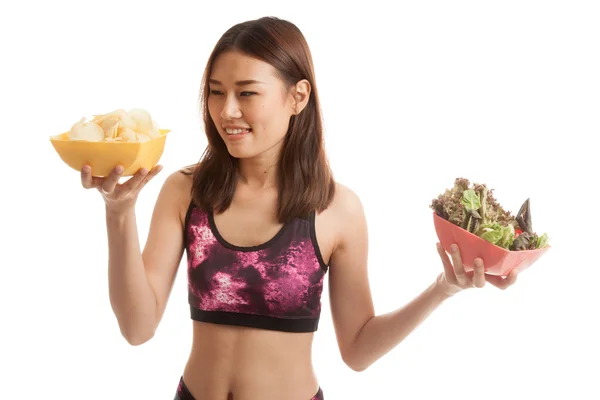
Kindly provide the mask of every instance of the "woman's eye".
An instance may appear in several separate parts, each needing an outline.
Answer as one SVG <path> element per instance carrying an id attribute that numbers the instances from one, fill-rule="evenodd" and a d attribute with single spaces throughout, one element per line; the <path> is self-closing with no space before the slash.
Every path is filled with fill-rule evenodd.
<path id="1" fill-rule="evenodd" d="M 244 91 L 245 92 L 241 92 L 240 95 L 242 97 L 246 97 L 257 94 L 258 93 L 254 92 Z M 211 95 L 222 95 L 225 94 L 221 91 L 212 89 L 210 92 Z"/>

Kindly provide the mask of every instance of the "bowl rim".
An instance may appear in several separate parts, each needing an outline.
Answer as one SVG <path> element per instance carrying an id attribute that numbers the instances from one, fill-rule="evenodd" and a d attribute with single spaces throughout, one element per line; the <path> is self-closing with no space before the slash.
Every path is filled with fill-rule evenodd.
<path id="1" fill-rule="evenodd" d="M 433 210 L 434 217 L 451 225 L 454 229 L 459 229 L 461 233 L 465 234 L 470 235 L 490 245 L 491 245 L 507 254 L 529 254 L 547 250 L 552 247 L 549 245 L 539 249 L 527 250 L 509 250 L 501 247 L 493 243 L 489 242 L 484 239 L 449 221 L 445 219 L 440 216 Z"/>
<path id="2" fill-rule="evenodd" d="M 160 136 L 149 140 L 145 142 L 128 142 L 106 141 L 97 141 L 75 140 L 71 140 L 62 136 L 67 135 L 70 131 L 68 131 L 58 134 L 50 136 L 50 141 L 55 142 L 62 142 L 85 143 L 93 143 L 95 144 L 100 143 L 108 145 L 123 144 L 135 145 L 152 142 L 156 140 L 161 139 L 171 132 L 171 129 L 159 129 Z"/>

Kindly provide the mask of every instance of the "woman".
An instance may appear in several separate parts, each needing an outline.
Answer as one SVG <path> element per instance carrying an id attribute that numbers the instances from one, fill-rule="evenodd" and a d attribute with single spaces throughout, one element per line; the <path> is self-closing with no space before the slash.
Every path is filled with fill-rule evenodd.
<path id="1" fill-rule="evenodd" d="M 458 250 L 449 257 L 437 244 L 444 270 L 430 286 L 407 306 L 385 315 L 375 316 L 367 274 L 367 227 L 360 199 L 348 188 L 334 181 L 323 147 L 320 107 L 309 48 L 301 32 L 292 23 L 274 18 L 262 18 L 233 26 L 221 37 L 209 59 L 203 79 L 202 102 L 208 146 L 200 162 L 166 177 L 153 213 L 146 247 L 140 252 L 134 209 L 139 192 L 161 169 L 160 165 L 149 171 L 142 170 L 124 183 L 118 183 L 122 169 L 119 165 L 108 178 L 94 178 L 88 165 L 81 171 L 84 188 L 98 188 L 105 200 L 109 247 L 109 286 L 111 303 L 124 337 L 133 345 L 139 345 L 151 339 L 163 315 L 182 255 L 187 253 L 190 313 L 193 320 L 193 347 L 179 383 L 176 399 L 295 400 L 323 399 L 323 394 L 312 367 L 311 346 L 319 320 L 323 280 L 329 271 L 330 301 L 339 350 L 347 366 L 361 372 L 395 347 L 443 302 L 465 288 L 483 287 L 486 281 L 504 289 L 515 282 L 516 273 L 505 279 L 485 275 L 481 260 L 475 260 L 475 273 L 465 274 Z"/>

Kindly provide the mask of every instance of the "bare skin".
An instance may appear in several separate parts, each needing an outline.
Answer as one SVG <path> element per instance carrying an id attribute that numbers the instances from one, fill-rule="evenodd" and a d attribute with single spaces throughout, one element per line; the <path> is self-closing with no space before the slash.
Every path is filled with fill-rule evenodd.
<path id="1" fill-rule="evenodd" d="M 330 265 L 330 296 L 335 327 L 341 354 L 348 365 L 355 370 L 365 369 L 363 358 L 369 364 L 393 348 L 445 299 L 468 287 L 483 287 L 486 281 L 504 289 L 514 282 L 515 276 L 502 280 L 482 274 L 483 267 L 477 269 L 475 274 L 464 274 L 459 254 L 452 256 L 460 278 L 454 273 L 451 261 L 442 250 L 440 254 L 445 270 L 421 298 L 396 312 L 375 318 L 366 277 L 366 242 L 364 238 L 354 240 L 344 233 L 350 224 L 360 224 L 364 216 L 348 206 L 357 198 L 348 188 L 338 184 L 338 193 L 331 207 L 316 217 L 317 239 L 325 261 Z M 289 333 L 211 324 L 193 321 L 193 345 L 183 373 L 184 381 L 197 400 L 233 399 L 237 400 L 270 399 L 308 400 L 315 394 L 319 385 L 313 369 L 311 352 L 314 333 Z M 122 322 L 129 319 L 114 306 L 125 337 L 134 345 L 142 344 L 151 338 L 162 317 L 184 249 L 180 239 L 190 195 L 191 179 L 177 171 L 167 178 L 158 199 L 147 243 L 142 254 L 143 266 L 154 305 L 147 308 L 155 315 L 150 332 L 136 334 L 132 329 L 123 329 Z M 267 190 L 253 190 L 242 184 L 231 207 L 226 213 L 214 217 L 217 227 L 226 240 L 237 245 L 249 246 L 268 241 L 282 226 L 274 221 L 273 211 L 268 202 L 275 203 L 274 192 Z M 115 205 L 121 204 L 118 198 L 126 199 L 133 194 L 125 189 L 116 195 L 113 186 L 119 174 L 106 179 L 109 194 L 104 194 Z M 89 174 L 82 173 L 84 186 L 102 185 L 103 180 L 97 180 L 92 185 Z M 111 288 L 111 301 L 117 302 L 120 296 L 119 287 L 113 284 Z M 367 336 L 360 337 L 361 330 L 366 333 L 370 328 L 379 339 L 377 344 Z M 114 280 L 119 280 L 118 265 L 111 264 Z M 131 178 L 130 182 L 143 181 L 142 176 Z M 253 213 L 244 212 L 246 207 L 252 207 Z M 346 257 L 356 259 L 355 267 Z M 364 231 L 358 230 L 358 235 L 364 235 Z M 240 232 L 253 232 L 246 236 Z M 344 269 L 343 262 L 351 266 Z"/>
<path id="2" fill-rule="evenodd" d="M 317 392 L 319 385 L 313 370 L 311 352 L 314 333 L 288 333 L 204 323 L 193 321 L 193 344 L 183 375 L 187 386 L 197 400 L 230 399 L 240 400 L 263 399 L 310 399 Z M 147 243 L 141 255 L 150 293 L 156 296 L 154 307 L 148 307 L 150 313 L 156 313 L 150 335 L 146 333 L 135 333 L 133 328 L 124 330 L 123 321 L 133 320 L 131 316 L 118 308 L 119 299 L 126 294 L 125 285 L 121 288 L 114 283 L 127 281 L 121 278 L 122 268 L 115 263 L 108 266 L 111 283 L 111 299 L 124 336 L 134 345 L 142 344 L 151 338 L 163 314 L 184 249 L 181 234 L 184 228 L 185 214 L 190 201 L 191 178 L 177 172 L 167 178 L 157 201 Z M 227 241 L 242 246 L 249 246 L 265 242 L 275 235 L 282 225 L 274 221 L 273 210 L 276 198 L 273 190 L 254 190 L 241 183 L 231 207 L 225 214 L 215 216 L 215 222 L 220 232 Z M 131 212 L 127 204 L 138 195 L 139 182 L 144 182 L 143 172 L 122 184 L 115 184 L 120 175 L 116 173 L 105 179 L 92 178 L 83 170 L 82 181 L 85 188 L 97 187 L 107 201 L 107 216 L 110 231 L 111 219 L 126 221 Z M 329 261 L 333 246 L 334 233 L 331 228 L 331 209 L 317 217 L 318 240 L 325 262 Z M 113 247 L 114 258 L 119 258 L 118 250 Z M 149 174 L 153 176 L 160 170 L 160 166 Z M 136 222 L 134 217 L 123 224 Z M 252 235 L 241 235 L 240 232 L 252 232 Z M 245 212 L 247 207 L 252 208 L 252 213 Z M 131 227 L 129 233 L 136 232 Z"/>
<path id="3" fill-rule="evenodd" d="M 328 276 L 330 302 L 339 351 L 346 364 L 355 371 L 363 371 L 400 343 L 438 307 L 447 299 L 466 289 L 482 287 L 488 282 L 504 290 L 516 281 L 516 273 L 503 278 L 485 275 L 482 260 L 475 260 L 475 271 L 466 274 L 458 251 L 449 256 L 438 247 L 443 269 L 435 280 L 415 299 L 398 310 L 382 315 L 375 316 L 368 276 L 368 238 L 366 218 L 358 195 L 338 182 L 332 204 L 316 217 L 316 237 L 324 260 L 329 266 Z M 275 167 L 290 116 L 302 111 L 310 93 L 310 86 L 304 80 L 288 90 L 283 86 L 270 66 L 236 53 L 226 53 L 215 62 L 208 110 L 230 153 L 240 160 L 239 178 L 232 204 L 226 212 L 215 215 L 215 223 L 220 233 L 228 242 L 241 246 L 252 246 L 266 242 L 274 236 L 282 226 L 275 218 L 277 172 Z M 148 172 L 142 171 L 120 184 L 120 171 L 116 169 L 108 178 L 92 178 L 90 169 L 84 168 L 81 173 L 82 186 L 89 189 L 97 188 L 105 199 L 109 248 L 109 292 L 112 307 L 123 335 L 131 345 L 141 345 L 152 338 L 163 316 L 178 268 L 184 255 L 183 231 L 186 211 L 190 201 L 191 178 L 176 171 L 167 177 L 156 202 L 145 247 L 140 249 L 134 205 L 141 189 L 161 170 L 160 165 Z M 313 370 L 311 353 L 314 333 L 290 333 L 204 323 L 193 321 L 193 345 L 183 373 L 185 384 L 197 400 L 310 400 L 320 386 Z M 252 128 L 244 138 L 234 140 L 227 136 L 226 127 Z M 241 88 L 237 82 L 249 79 L 262 82 Z"/>
<path id="4" fill-rule="evenodd" d="M 313 369 L 311 353 L 314 333 L 289 333 L 203 323 L 194 321 L 192 350 L 183 375 L 187 386 L 197 399 L 224 399 L 227 393 L 235 400 L 272 399 L 308 400 L 316 394 L 319 385 Z M 215 216 L 215 223 L 222 236 L 230 243 L 241 246 L 252 246 L 264 243 L 276 235 L 282 226 L 275 219 L 276 192 L 272 189 L 253 189 L 240 182 L 231 206 L 225 213 Z M 329 260 L 333 245 L 333 231 L 327 228 L 327 214 L 318 217 L 319 244 L 325 261 Z M 191 179 L 180 174 L 177 178 L 189 191 Z M 190 199 L 186 195 L 185 207 Z"/>

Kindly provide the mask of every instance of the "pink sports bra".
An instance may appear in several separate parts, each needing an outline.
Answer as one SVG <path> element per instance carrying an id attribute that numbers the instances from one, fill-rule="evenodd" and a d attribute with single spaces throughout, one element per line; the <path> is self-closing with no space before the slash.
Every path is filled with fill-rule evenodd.
<path id="1" fill-rule="evenodd" d="M 285 224 L 272 239 L 261 245 L 250 247 L 241 247 L 228 243 L 219 233 L 214 221 L 214 215 L 195 206 L 192 200 L 186 214 L 184 236 L 187 256 L 188 298 L 192 320 L 289 332 L 312 332 L 317 330 L 321 309 L 321 298 L 323 283 L 328 267 L 323 261 L 315 235 L 315 212 L 308 219 L 296 218 Z"/>

